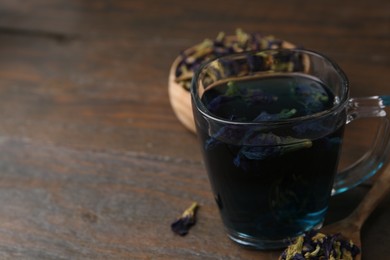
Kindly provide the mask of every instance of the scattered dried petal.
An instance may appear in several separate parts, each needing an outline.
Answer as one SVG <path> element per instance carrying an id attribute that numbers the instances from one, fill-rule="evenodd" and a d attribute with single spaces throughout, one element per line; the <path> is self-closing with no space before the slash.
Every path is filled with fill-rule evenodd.
<path id="1" fill-rule="evenodd" d="M 171 230 L 175 233 L 181 236 L 183 236 L 187 234 L 192 226 L 195 225 L 196 221 L 196 215 L 197 209 L 199 206 L 195 201 L 189 208 L 184 211 L 181 217 L 174 221 L 171 225 Z"/>

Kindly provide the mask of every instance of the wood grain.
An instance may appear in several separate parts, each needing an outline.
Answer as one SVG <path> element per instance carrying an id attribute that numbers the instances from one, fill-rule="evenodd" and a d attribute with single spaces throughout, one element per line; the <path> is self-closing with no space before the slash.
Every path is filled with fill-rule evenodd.
<path id="1" fill-rule="evenodd" d="M 358 206 L 357 206 L 349 216 L 341 220 L 325 226 L 320 229 L 319 232 L 325 234 L 339 234 L 341 233 L 344 238 L 353 242 L 360 250 L 359 254 L 355 256 L 355 260 L 360 260 L 364 256 L 368 257 L 362 249 L 361 238 L 361 230 L 364 223 L 370 215 L 383 200 L 390 191 L 390 167 L 388 164 L 378 176 L 370 189 Z"/>
<path id="2" fill-rule="evenodd" d="M 384 0 L 307 2 L 296 0 L 280 3 L 268 0 L 262 1 L 198 1 L 156 0 L 134 1 L 37 0 L 25 1 L 3 0 L 0 4 L 0 200 L 0 259 L 275 259 L 280 252 L 259 252 L 246 250 L 229 241 L 224 232 L 206 175 L 196 137 L 179 122 L 170 106 L 167 85 L 170 66 L 180 51 L 206 38 L 214 38 L 220 30 L 232 34 L 236 28 L 271 34 L 325 54 L 338 62 L 350 78 L 352 96 L 389 94 L 390 3 Z M 390 212 L 387 198 L 368 220 L 362 234 L 364 252 L 377 259 L 390 255 L 389 240 L 390 225 L 388 219 Z M 343 162 L 351 161 L 370 146 L 371 121 L 360 121 L 348 127 Z M 175 236 L 168 226 L 193 200 L 201 204 L 197 224 L 186 237 Z M 367 191 L 364 186 L 332 199 L 329 214 L 330 219 L 340 218 L 348 214 Z"/>

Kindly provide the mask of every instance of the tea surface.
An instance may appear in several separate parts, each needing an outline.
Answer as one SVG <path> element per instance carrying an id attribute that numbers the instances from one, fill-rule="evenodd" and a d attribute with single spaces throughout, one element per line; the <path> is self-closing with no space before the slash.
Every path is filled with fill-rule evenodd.
<path id="1" fill-rule="evenodd" d="M 203 102 L 211 113 L 221 118 L 235 121 L 248 122 L 253 121 L 255 122 L 277 120 L 305 116 L 323 111 L 329 109 L 333 106 L 334 98 L 333 94 L 324 84 L 310 77 L 297 74 L 289 74 L 291 75 L 268 76 L 260 77 L 256 79 L 252 79 L 237 81 L 229 81 L 209 88 L 202 97 Z"/>

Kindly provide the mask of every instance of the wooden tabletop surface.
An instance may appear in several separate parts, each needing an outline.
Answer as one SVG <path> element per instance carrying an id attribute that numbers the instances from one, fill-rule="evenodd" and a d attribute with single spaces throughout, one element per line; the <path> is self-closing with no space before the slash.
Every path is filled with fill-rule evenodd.
<path id="1" fill-rule="evenodd" d="M 116 0 L 31 0 L 27 1 L 1 0 L 0 8 L 0 259 L 276 259 L 280 251 L 260 252 L 241 248 L 229 240 L 225 234 L 210 188 L 195 135 L 185 129 L 175 116 L 169 102 L 167 87 L 169 67 L 180 51 L 207 38 L 215 38 L 220 30 L 232 35 L 236 29 L 272 35 L 323 53 L 337 61 L 349 77 L 353 96 L 366 96 L 390 93 L 390 2 L 385 0 L 355 1 L 330 0 L 326 1 L 208 1 L 148 0 L 136 1 Z M 390 197 L 387 197 L 368 220 L 363 229 L 363 259 L 388 259 L 390 252 Z M 348 126 L 342 163 L 347 164 L 370 146 L 373 120 L 362 120 Z M 327 222 L 346 216 L 356 205 L 368 189 L 364 185 L 332 199 Z M 194 201 L 199 202 L 198 221 L 186 237 L 174 235 L 169 224 Z"/>

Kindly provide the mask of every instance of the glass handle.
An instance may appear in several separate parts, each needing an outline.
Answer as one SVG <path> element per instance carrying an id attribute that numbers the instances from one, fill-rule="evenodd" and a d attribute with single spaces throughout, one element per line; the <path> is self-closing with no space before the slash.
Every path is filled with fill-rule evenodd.
<path id="1" fill-rule="evenodd" d="M 344 170 L 338 173 L 336 176 L 333 188 L 332 195 L 338 194 L 356 186 L 365 181 L 379 171 L 387 161 L 389 159 L 390 147 L 390 127 L 389 118 L 384 108 L 390 105 L 390 96 L 371 96 L 373 97 L 353 98 L 350 99 L 347 111 L 347 124 L 356 119 L 363 118 L 370 118 L 375 117 L 380 118 L 381 121 L 373 144 L 367 152 L 356 162 Z"/>
<path id="2" fill-rule="evenodd" d="M 371 96 L 373 97 L 355 98 L 351 98 L 349 101 L 348 111 L 347 122 L 348 123 L 358 118 L 371 117 L 385 117 L 387 112 L 383 109 L 390 104 L 390 96 Z"/>

